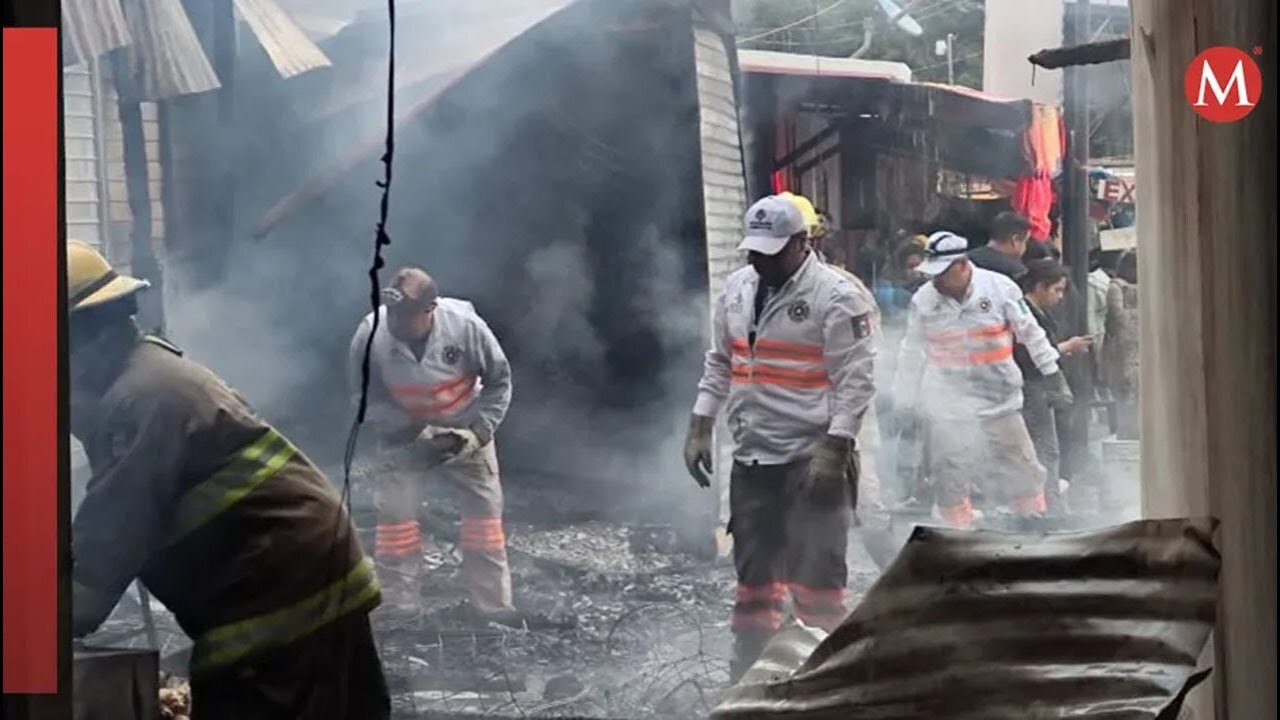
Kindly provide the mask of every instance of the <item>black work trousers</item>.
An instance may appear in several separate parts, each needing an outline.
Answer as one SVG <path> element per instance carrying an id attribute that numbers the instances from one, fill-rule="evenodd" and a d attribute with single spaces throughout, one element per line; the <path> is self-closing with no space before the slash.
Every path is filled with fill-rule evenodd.
<path id="1" fill-rule="evenodd" d="M 1063 511 L 1059 490 L 1060 468 L 1061 457 L 1057 419 L 1057 413 L 1050 403 L 1048 381 L 1043 378 L 1033 378 L 1026 381 L 1024 388 L 1024 399 L 1022 414 L 1039 462 L 1045 469 L 1045 496 L 1049 511 L 1055 513 Z"/>
<path id="2" fill-rule="evenodd" d="M 387 720 L 390 716 L 390 698 L 368 616 L 357 612 L 291 644 L 273 650 L 236 667 L 192 676 L 192 720 Z"/>
<path id="3" fill-rule="evenodd" d="M 844 619 L 847 578 L 846 554 L 852 513 L 849 483 L 840 483 L 839 487 L 818 489 L 807 487 L 808 460 L 781 465 L 748 465 L 735 462 L 730 477 L 730 521 L 738 586 L 731 625 L 736 635 L 771 633 L 780 627 L 786 598 L 792 598 L 797 619 L 830 631 Z"/>

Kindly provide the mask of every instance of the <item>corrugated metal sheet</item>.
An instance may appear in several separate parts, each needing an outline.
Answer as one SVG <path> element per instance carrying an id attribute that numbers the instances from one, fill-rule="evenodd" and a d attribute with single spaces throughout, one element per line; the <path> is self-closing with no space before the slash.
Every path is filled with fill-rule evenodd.
<path id="1" fill-rule="evenodd" d="M 698 93 L 703 188 L 706 223 L 709 286 L 713 297 L 718 295 L 728 274 L 742 265 L 745 260 L 736 249 L 742 235 L 742 216 L 745 211 L 746 191 L 735 95 L 728 52 L 722 39 L 711 29 L 699 26 L 694 28 L 694 52 Z"/>
<path id="2" fill-rule="evenodd" d="M 110 51 L 128 45 L 131 39 L 128 25 L 123 11 L 118 0 L 61 0 L 63 32 L 70 52 L 64 52 L 64 64 L 85 63 Z"/>
<path id="3" fill-rule="evenodd" d="M 249 27 L 282 77 L 289 78 L 311 70 L 332 65 L 330 60 L 283 8 L 273 0 L 234 0 L 236 10 Z"/>
<path id="4" fill-rule="evenodd" d="M 894 562 L 849 617 L 792 673 L 761 673 L 774 679 L 735 687 L 711 716 L 717 720 L 813 720 L 838 718 L 988 720 L 1083 718 L 1114 720 L 1173 720 L 1188 686 L 1204 678 L 1194 667 L 1215 621 L 1220 558 L 1210 538 L 1215 524 L 1207 520 L 1148 520 L 1090 532 L 1039 536 L 917 528 Z"/>
<path id="5" fill-rule="evenodd" d="M 396 84 L 398 116 L 402 118 L 415 115 L 444 89 L 516 38 L 578 0 L 471 0 L 465 3 L 414 6 L 402 9 L 397 21 L 400 36 L 425 30 L 431 32 L 430 42 L 400 42 L 397 46 Z M 348 27 L 323 45 L 335 57 L 343 57 L 346 46 L 354 46 L 362 57 L 359 63 L 338 62 L 327 99 L 318 101 L 308 94 L 305 116 L 318 119 L 370 101 L 382 101 L 386 93 L 386 67 L 385 56 L 370 62 L 370 52 L 383 53 L 387 40 L 385 9 L 379 8 L 370 16 Z"/>
<path id="6" fill-rule="evenodd" d="M 742 218 L 745 211 L 746 189 L 733 76 L 725 41 L 711 28 L 699 24 L 694 27 L 694 55 L 699 113 L 699 129 L 709 295 L 713 299 L 721 292 L 726 277 L 745 262 L 736 248 L 742 235 Z M 728 469 L 731 465 L 729 440 L 730 434 L 718 427 L 715 469 L 718 494 L 718 516 L 722 524 L 728 521 Z"/>
<path id="7" fill-rule="evenodd" d="M 128 62 L 141 98 L 147 100 L 160 100 L 218 89 L 220 83 L 180 0 L 121 0 L 133 42 L 127 46 Z"/>
<path id="8" fill-rule="evenodd" d="M 408 50 L 397 57 L 396 104 L 396 126 L 401 127 L 425 113 L 446 90 L 517 38 L 576 2 L 577 0 L 477 0 L 464 5 L 439 6 L 436 10 L 449 13 L 441 19 L 449 31 L 440 33 L 441 42 L 407 44 Z M 334 57 L 341 58 L 337 48 L 350 41 L 360 47 L 360 63 L 347 63 L 339 59 L 327 101 L 309 103 L 315 108 L 313 121 L 360 104 L 384 99 L 386 92 L 386 64 L 368 57 L 367 38 L 349 34 L 359 32 L 368 33 L 370 29 L 367 23 L 363 28 L 352 25 L 323 45 Z M 256 238 L 268 234 L 277 224 L 325 194 L 335 181 L 356 165 L 382 151 L 385 139 L 379 134 L 357 145 L 354 150 L 324 170 L 312 176 L 297 190 L 281 200 L 266 212 L 255 229 Z M 417 27 L 406 21 L 398 21 L 398 32 L 405 33 L 407 27 Z"/>

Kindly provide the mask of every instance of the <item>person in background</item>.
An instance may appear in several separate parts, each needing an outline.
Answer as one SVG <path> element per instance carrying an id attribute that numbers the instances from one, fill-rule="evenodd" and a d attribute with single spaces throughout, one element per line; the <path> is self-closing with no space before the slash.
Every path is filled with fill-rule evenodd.
<path id="1" fill-rule="evenodd" d="M 1045 493 L 1049 512 L 1056 514 L 1064 510 L 1059 489 L 1060 473 L 1060 451 L 1053 400 L 1056 396 L 1054 390 L 1033 361 L 1025 344 L 1017 343 L 1014 349 L 1014 359 L 1022 373 L 1024 398 L 1022 413 L 1039 461 L 1046 471 Z M 1029 262 L 1021 284 L 1028 307 L 1036 321 L 1044 331 L 1049 342 L 1064 357 L 1089 352 L 1090 338 L 1079 336 L 1059 341 L 1057 325 L 1049 313 L 1062 299 L 1068 281 L 1066 268 L 1052 258 Z"/>
<path id="2" fill-rule="evenodd" d="M 1100 354 L 1105 341 L 1106 305 L 1107 292 L 1110 286 L 1111 278 L 1103 267 L 1101 250 L 1095 249 L 1089 253 L 1088 293 L 1087 297 L 1088 311 L 1087 331 L 1092 341 L 1092 347 L 1095 354 Z"/>
<path id="3" fill-rule="evenodd" d="M 890 318 L 900 317 L 909 305 L 911 296 L 929 279 L 917 270 L 924 260 L 926 237 L 916 236 L 903 240 L 895 249 L 890 260 L 878 277 L 873 287 L 877 302 L 886 316 Z"/>
<path id="4" fill-rule="evenodd" d="M 1030 222 L 1023 216 L 1014 212 L 1001 212 L 992 222 L 989 241 L 986 245 L 970 251 L 968 255 L 969 260 L 977 267 L 1004 275 L 1016 283 L 1027 270 L 1021 260 L 1027 248 L 1030 230 Z"/>
<path id="5" fill-rule="evenodd" d="M 136 323 L 137 295 L 150 284 L 117 272 L 92 246 L 73 239 L 67 243 L 66 283 L 69 313 L 71 432 L 84 446 L 93 474 L 72 521 L 71 615 L 73 638 L 83 638 L 101 625 L 136 578 L 171 612 L 193 643 L 190 665 L 194 720 L 385 720 L 391 713 L 390 698 L 368 616 L 381 600 L 373 562 L 363 554 L 353 522 L 329 480 L 298 448 L 257 415 L 240 394 L 164 339 L 143 334 Z"/>
<path id="6" fill-rule="evenodd" d="M 858 483 L 856 441 L 863 418 L 875 394 L 872 310 L 845 277 L 820 261 L 809 247 L 808 230 L 797 204 L 782 196 L 768 196 L 754 203 L 744 215 L 745 235 L 738 249 L 747 253 L 749 265 L 730 274 L 713 304 L 711 344 L 691 415 L 683 455 L 687 470 L 700 487 L 710 487 L 712 432 L 716 416 L 724 408 L 733 446 L 730 476 L 731 528 L 737 585 L 731 620 L 734 643 L 731 677 L 735 682 L 754 663 L 780 624 L 788 595 L 794 602 L 797 619 L 830 631 L 845 618 L 848 538 Z"/>
<path id="7" fill-rule="evenodd" d="M 895 375 L 893 398 L 898 422 L 909 426 L 916 415 L 926 416 L 929 429 L 927 448 L 929 471 L 937 511 L 949 525 L 968 529 L 974 521 L 972 495 L 975 489 L 1006 507 L 1030 526 L 1045 513 L 1044 470 L 1036 459 L 1035 449 L 1020 411 L 1023 405 L 1022 376 L 1014 359 L 1014 342 L 1022 342 L 1058 402 L 1071 397 L 1058 367 L 1059 354 L 1036 321 L 1018 286 L 1001 274 L 975 267 L 967 258 L 968 240 L 943 230 L 930 237 L 921 271 L 934 278 L 913 296 Z"/>
<path id="8" fill-rule="evenodd" d="M 1139 354 L 1139 341 L 1137 251 L 1129 251 L 1119 258 L 1115 276 L 1108 287 L 1106 325 L 1107 343 L 1104 347 L 1103 362 L 1103 377 L 1117 403 L 1118 426 L 1116 435 L 1121 439 L 1132 440 L 1138 438 Z"/>

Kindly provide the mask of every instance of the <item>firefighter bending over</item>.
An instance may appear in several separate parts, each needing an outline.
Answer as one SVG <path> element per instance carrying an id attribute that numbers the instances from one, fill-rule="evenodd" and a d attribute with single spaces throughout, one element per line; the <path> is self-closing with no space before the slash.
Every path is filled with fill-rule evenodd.
<path id="1" fill-rule="evenodd" d="M 67 246 L 67 282 L 70 317 L 72 432 L 85 446 L 93 474 L 73 522 L 73 635 L 80 638 L 98 628 L 136 577 L 170 610 L 193 643 L 191 675 L 195 720 L 225 720 L 389 718 L 390 703 L 367 615 L 381 600 L 373 563 L 363 555 L 348 514 L 327 479 L 295 446 L 259 418 L 238 393 L 162 339 L 142 335 L 135 324 L 136 296 L 148 283 L 118 273 L 89 245 L 72 239 Z"/>
<path id="2" fill-rule="evenodd" d="M 419 518 L 424 482 L 432 474 L 461 494 L 461 526 L 462 572 L 474 610 L 481 618 L 508 622 L 516 620 L 503 525 L 503 494 L 493 436 L 509 409 L 512 393 L 511 367 L 496 337 L 468 301 L 439 297 L 435 282 L 423 269 L 411 267 L 398 270 L 390 287 L 384 290 L 381 320 L 372 347 L 368 419 L 375 429 L 379 452 L 396 458 L 392 472 L 379 480 L 375 555 L 384 572 L 389 604 L 402 610 L 417 610 L 424 553 Z M 353 402 L 359 399 L 362 359 L 373 321 L 372 312 L 362 320 L 350 344 L 350 361 Z"/>
<path id="3" fill-rule="evenodd" d="M 917 270 L 933 278 L 912 297 L 894 385 L 897 416 L 911 422 L 922 412 L 930 428 L 928 441 L 929 475 L 938 512 L 952 526 L 968 529 L 975 520 L 971 492 L 976 488 L 1023 520 L 1040 518 L 1045 512 L 1044 474 L 1020 411 L 1023 403 L 1022 374 L 1014 360 L 1014 340 L 1026 347 L 1030 360 L 1044 377 L 1052 403 L 1070 402 L 1070 392 L 1057 364 L 1058 354 L 1035 319 L 1016 284 L 1003 275 L 976 267 L 966 258 L 968 240 L 946 231 L 932 234 L 926 247 L 926 259 Z"/>
<path id="4" fill-rule="evenodd" d="M 723 404 L 734 443 L 730 495 L 730 522 L 738 584 L 731 625 L 736 639 L 731 674 L 736 681 L 758 657 L 768 639 L 781 626 L 783 606 L 790 595 L 798 620 L 830 630 L 845 617 L 846 552 L 851 513 L 856 501 L 858 472 L 855 439 L 874 392 L 871 310 L 846 279 L 819 260 L 809 248 L 806 228 L 798 208 L 786 198 L 771 195 L 755 203 L 745 214 L 746 234 L 738 250 L 747 252 L 750 265 L 731 274 L 714 304 L 712 341 L 691 420 L 684 455 L 689 471 L 701 486 L 708 487 L 714 418 Z"/>

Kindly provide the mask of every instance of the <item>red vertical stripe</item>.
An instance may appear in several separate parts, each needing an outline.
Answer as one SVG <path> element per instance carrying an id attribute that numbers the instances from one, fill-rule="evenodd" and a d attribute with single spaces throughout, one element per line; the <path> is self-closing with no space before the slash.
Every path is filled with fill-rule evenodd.
<path id="1" fill-rule="evenodd" d="M 57 693 L 57 517 L 59 442 L 58 411 L 59 234 L 58 229 L 58 35 L 54 28 L 3 29 L 3 637 L 4 693 Z"/>

